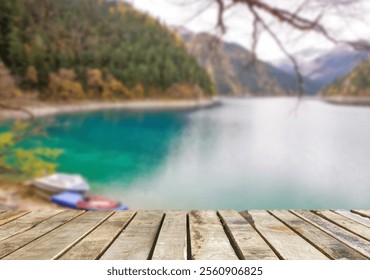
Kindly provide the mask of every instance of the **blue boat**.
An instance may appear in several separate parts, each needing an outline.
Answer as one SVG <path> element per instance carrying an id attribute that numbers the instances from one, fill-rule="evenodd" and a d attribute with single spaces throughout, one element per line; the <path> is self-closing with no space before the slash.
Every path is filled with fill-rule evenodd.
<path id="1" fill-rule="evenodd" d="M 76 192 L 68 191 L 52 196 L 51 201 L 61 206 L 74 209 L 87 210 L 107 210 L 116 211 L 129 210 L 128 206 L 124 205 L 117 201 L 99 196 L 86 195 Z"/>

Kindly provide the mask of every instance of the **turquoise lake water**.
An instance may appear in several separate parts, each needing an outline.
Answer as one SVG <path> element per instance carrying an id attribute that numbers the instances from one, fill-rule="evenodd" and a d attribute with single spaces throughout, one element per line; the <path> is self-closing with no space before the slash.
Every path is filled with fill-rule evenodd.
<path id="1" fill-rule="evenodd" d="M 370 108 L 336 106 L 313 100 L 304 100 L 298 103 L 297 99 L 267 99 L 241 99 L 223 100 L 222 105 L 208 109 L 188 111 L 117 111 L 71 114 L 46 118 L 48 137 L 31 139 L 26 146 L 44 146 L 63 149 L 64 153 L 59 160 L 59 172 L 81 173 L 92 186 L 94 192 L 122 200 L 133 209 L 242 209 L 319 208 L 370 208 Z"/>

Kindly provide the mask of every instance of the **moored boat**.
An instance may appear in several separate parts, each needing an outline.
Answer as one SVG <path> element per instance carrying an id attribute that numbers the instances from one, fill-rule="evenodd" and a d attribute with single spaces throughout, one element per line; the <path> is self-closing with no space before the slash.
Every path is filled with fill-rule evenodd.
<path id="1" fill-rule="evenodd" d="M 60 173 L 56 173 L 54 174 L 32 180 L 31 183 L 35 186 L 35 190 L 45 196 L 51 197 L 56 194 L 67 191 L 71 191 L 79 193 L 83 193 L 87 192 L 90 188 L 87 182 L 83 178 L 82 176 L 78 175 L 72 175 Z"/>
<path id="2" fill-rule="evenodd" d="M 118 201 L 100 196 L 87 195 L 86 196 L 80 193 L 68 191 L 53 196 L 51 201 L 61 206 L 70 208 L 74 209 L 87 210 L 111 210 L 115 211 L 128 210 L 129 208 L 125 205 L 122 204 Z"/>

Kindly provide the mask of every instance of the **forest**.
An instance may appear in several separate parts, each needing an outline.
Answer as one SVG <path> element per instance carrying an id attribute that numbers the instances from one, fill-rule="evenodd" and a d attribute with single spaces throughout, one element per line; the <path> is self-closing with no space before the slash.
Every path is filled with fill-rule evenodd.
<path id="1" fill-rule="evenodd" d="M 60 101 L 93 99 L 98 100 L 157 98 L 197 98 L 214 94 L 214 86 L 207 72 L 197 64 L 196 60 L 188 54 L 181 39 L 158 21 L 145 14 L 138 12 L 129 5 L 122 2 L 99 0 L 56 0 L 1 0 L 0 5 L 0 58 L 15 79 L 22 92 L 37 92 L 38 98 L 44 100 Z"/>

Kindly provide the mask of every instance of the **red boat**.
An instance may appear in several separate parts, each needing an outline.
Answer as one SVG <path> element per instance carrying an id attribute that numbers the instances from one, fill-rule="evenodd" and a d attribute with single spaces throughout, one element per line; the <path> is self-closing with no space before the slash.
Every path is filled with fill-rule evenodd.
<path id="1" fill-rule="evenodd" d="M 117 201 L 112 199 L 106 198 L 99 196 L 95 196 L 89 195 L 84 197 L 84 200 L 82 200 L 78 201 L 76 205 L 78 209 L 91 210 L 107 210 L 114 209 L 120 206 L 120 202 Z"/>

